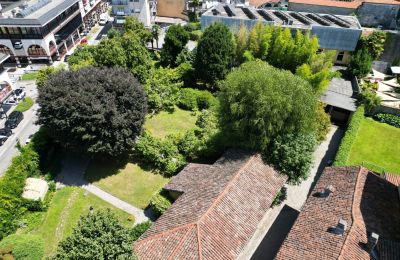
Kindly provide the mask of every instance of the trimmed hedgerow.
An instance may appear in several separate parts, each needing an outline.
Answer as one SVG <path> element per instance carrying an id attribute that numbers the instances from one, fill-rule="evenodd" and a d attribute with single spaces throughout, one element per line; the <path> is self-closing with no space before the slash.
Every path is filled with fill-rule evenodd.
<path id="1" fill-rule="evenodd" d="M 160 216 L 171 207 L 172 203 L 172 201 L 168 195 L 166 191 L 162 190 L 156 194 L 152 197 L 149 206 L 153 209 L 154 213 L 158 216 Z"/>
<path id="2" fill-rule="evenodd" d="M 364 113 L 365 111 L 363 106 L 360 106 L 353 115 L 351 119 L 350 123 L 344 137 L 343 138 L 340 145 L 333 164 L 335 166 L 345 166 L 347 163 L 351 148 L 356 137 L 362 121 L 364 118 Z"/>
<path id="3" fill-rule="evenodd" d="M 400 128 L 400 116 L 395 115 L 386 113 L 378 113 L 374 115 L 373 118 L 378 121 L 384 123 L 394 126 L 398 128 Z"/>
<path id="4" fill-rule="evenodd" d="M 181 90 L 179 103 L 178 104 L 179 107 L 186 110 L 192 110 L 190 111 L 208 109 L 214 106 L 218 103 L 217 102 L 216 98 L 209 92 L 205 90 L 200 90 L 189 88 L 185 88 Z"/>

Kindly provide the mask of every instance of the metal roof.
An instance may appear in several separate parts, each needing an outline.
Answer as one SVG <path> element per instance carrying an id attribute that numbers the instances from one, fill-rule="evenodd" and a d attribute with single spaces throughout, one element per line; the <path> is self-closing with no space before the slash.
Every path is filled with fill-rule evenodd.
<path id="1" fill-rule="evenodd" d="M 357 107 L 356 105 L 357 99 L 353 97 L 353 89 L 351 81 L 341 78 L 333 78 L 329 86 L 327 91 L 319 98 L 323 103 L 350 111 L 355 111 Z"/>

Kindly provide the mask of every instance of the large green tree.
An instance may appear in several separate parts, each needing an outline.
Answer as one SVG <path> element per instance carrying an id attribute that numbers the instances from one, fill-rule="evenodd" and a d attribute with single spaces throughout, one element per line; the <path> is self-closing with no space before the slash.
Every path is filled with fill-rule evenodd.
<path id="1" fill-rule="evenodd" d="M 163 48 L 161 52 L 161 64 L 165 66 L 169 66 L 174 67 L 177 65 L 176 62 L 177 57 L 182 51 L 185 47 L 189 39 L 189 34 L 182 26 L 178 24 L 179 25 L 174 25 L 170 26 L 165 36 Z"/>
<path id="2" fill-rule="evenodd" d="M 132 248 L 133 239 L 130 235 L 130 231 L 121 225 L 115 215 L 108 210 L 99 210 L 82 217 L 74 229 L 72 234 L 64 240 L 59 243 L 56 254 L 51 258 L 55 259 L 88 259 L 134 259 Z"/>
<path id="3" fill-rule="evenodd" d="M 131 16 L 127 16 L 126 18 L 125 16 L 125 22 L 123 28 L 124 32 L 130 32 L 134 34 L 135 35 L 137 35 L 141 42 L 144 44 L 150 41 L 152 37 L 152 34 L 150 30 L 146 29 L 143 23 L 139 21 L 136 17 Z"/>
<path id="4" fill-rule="evenodd" d="M 120 40 L 116 38 L 111 39 L 106 39 L 101 41 L 94 51 L 94 59 L 97 66 L 115 67 L 113 66 L 126 67 L 127 59 L 125 51 L 122 45 Z"/>
<path id="5" fill-rule="evenodd" d="M 196 75 L 201 80 L 214 86 L 218 80 L 223 79 L 228 72 L 232 64 L 235 52 L 235 44 L 234 37 L 227 27 L 221 23 L 215 23 L 205 29 L 205 30 L 198 43 L 194 65 Z"/>
<path id="6" fill-rule="evenodd" d="M 230 73 L 225 80 L 220 83 L 220 108 L 221 124 L 225 133 L 229 133 L 236 144 L 240 144 L 249 148 L 260 150 L 266 149 L 271 140 L 280 135 L 292 133 L 312 131 L 317 101 L 315 94 L 308 82 L 293 74 L 288 71 L 279 70 L 262 61 L 257 60 L 245 63 L 237 69 Z"/>
<path id="7" fill-rule="evenodd" d="M 364 77 L 371 71 L 372 67 L 372 58 L 366 48 L 361 48 L 363 49 L 359 49 L 355 54 L 354 53 L 350 61 L 348 68 L 349 72 L 355 76 L 360 77 Z"/>
<path id="8" fill-rule="evenodd" d="M 141 133 L 147 108 L 147 102 L 143 87 L 128 70 L 120 68 L 99 68 L 89 67 L 74 71 L 64 71 L 52 76 L 39 91 L 38 102 L 41 106 L 39 118 L 39 123 L 48 129 L 50 134 L 63 146 L 88 153 L 115 156 L 130 152 L 134 145 L 136 137 Z"/>

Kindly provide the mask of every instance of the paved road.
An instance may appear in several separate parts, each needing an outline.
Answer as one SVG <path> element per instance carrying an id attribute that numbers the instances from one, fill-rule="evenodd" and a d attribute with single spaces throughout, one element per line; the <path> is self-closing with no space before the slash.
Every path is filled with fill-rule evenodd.
<path id="1" fill-rule="evenodd" d="M 38 107 L 36 103 L 32 108 L 24 113 L 24 118 L 17 128 L 13 130 L 13 135 L 9 137 L 7 141 L 0 147 L 0 176 L 2 176 L 8 167 L 13 157 L 18 154 L 18 149 L 16 148 L 17 140 L 24 144 L 29 135 L 33 134 L 39 130 L 39 126 L 34 123 L 37 119 L 36 114 Z M 24 87 L 28 97 L 29 96 L 31 97 L 36 100 L 37 94 L 36 86 L 34 81 L 28 81 L 24 82 L 17 82 L 16 85 L 18 87 Z M 0 128 L 4 127 L 5 119 L 4 117 L 0 122 Z M 14 107 L 12 107 L 8 113 L 10 113 Z"/>
<path id="2" fill-rule="evenodd" d="M 150 219 L 154 219 L 154 217 L 150 211 L 144 211 L 129 204 L 130 203 L 125 202 L 101 189 L 92 184 L 88 183 L 84 178 L 84 174 L 89 163 L 89 159 L 74 155 L 67 155 L 63 162 L 63 170 L 58 174 L 57 178 L 57 182 L 63 185 L 74 186 L 81 187 L 114 206 L 130 214 L 135 216 L 135 223 L 141 223 Z"/>

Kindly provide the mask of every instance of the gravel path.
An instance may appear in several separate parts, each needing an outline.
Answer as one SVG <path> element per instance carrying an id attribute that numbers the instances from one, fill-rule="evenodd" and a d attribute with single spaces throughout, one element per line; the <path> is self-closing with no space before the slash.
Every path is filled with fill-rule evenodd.
<path id="1" fill-rule="evenodd" d="M 84 178 L 84 174 L 90 160 L 86 158 L 81 158 L 76 156 L 72 156 L 68 155 L 63 162 L 63 168 L 57 177 L 57 182 L 62 185 L 73 186 L 77 186 L 82 188 L 95 195 L 103 200 L 120 209 L 134 216 L 136 223 L 141 223 L 148 220 L 153 217 L 150 212 L 146 212 L 110 194 L 92 184 L 88 183 Z"/>

